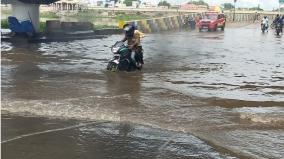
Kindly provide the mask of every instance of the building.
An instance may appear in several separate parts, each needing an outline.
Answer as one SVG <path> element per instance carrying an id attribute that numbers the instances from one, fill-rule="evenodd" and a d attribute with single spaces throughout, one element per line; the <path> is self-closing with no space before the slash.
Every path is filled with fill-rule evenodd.
<path id="1" fill-rule="evenodd" d="M 222 12 L 222 8 L 219 6 L 210 6 L 209 9 L 209 11 L 220 12 Z"/>
<path id="2" fill-rule="evenodd" d="M 206 5 L 202 5 L 188 4 L 184 4 L 180 6 L 180 9 L 183 10 L 207 10 L 208 9 Z"/>
<path id="3" fill-rule="evenodd" d="M 88 2 L 87 4 L 87 1 L 73 0 L 62 0 L 58 1 L 50 5 L 52 6 L 54 10 L 63 10 L 61 11 L 68 10 L 66 11 L 74 10 L 78 10 L 82 9 L 82 8 L 87 6 Z"/>
<path id="4" fill-rule="evenodd" d="M 140 7 L 141 8 L 157 8 L 158 7 L 157 4 L 150 2 L 145 2 L 141 4 Z"/>
<path id="5" fill-rule="evenodd" d="M 123 8 L 127 7 L 126 5 L 125 3 L 124 5 L 124 0 L 118 0 L 118 1 L 115 5 L 115 7 L 119 8 Z M 140 4 L 140 2 L 138 1 L 132 1 L 132 5 L 130 6 L 128 6 L 128 7 L 135 8 L 139 8 Z"/>
<path id="6" fill-rule="evenodd" d="M 97 4 L 96 5 L 100 7 L 104 7 L 104 1 L 97 1 Z"/>
<path id="7" fill-rule="evenodd" d="M 134 8 L 138 8 L 140 4 L 140 2 L 138 1 L 132 1 L 132 7 Z"/>
<path id="8" fill-rule="evenodd" d="M 126 3 L 125 5 L 123 0 L 119 0 L 115 5 L 115 7 L 120 8 L 125 8 L 126 7 Z"/>

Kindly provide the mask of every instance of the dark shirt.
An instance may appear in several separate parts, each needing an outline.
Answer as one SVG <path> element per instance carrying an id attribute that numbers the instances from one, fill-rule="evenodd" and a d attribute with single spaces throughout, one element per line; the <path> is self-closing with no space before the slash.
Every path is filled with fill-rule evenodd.
<path id="1" fill-rule="evenodd" d="M 272 22 L 277 23 L 283 23 L 279 21 L 282 19 L 280 17 L 276 17 L 278 18 L 274 18 L 276 19 Z"/>

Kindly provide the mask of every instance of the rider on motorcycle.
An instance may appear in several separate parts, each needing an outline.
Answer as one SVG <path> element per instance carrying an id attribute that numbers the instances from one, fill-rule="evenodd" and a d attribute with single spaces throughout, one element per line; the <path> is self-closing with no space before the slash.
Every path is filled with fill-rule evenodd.
<path id="1" fill-rule="evenodd" d="M 276 27 L 278 23 L 279 25 L 280 23 L 280 32 L 283 33 L 283 17 L 280 17 L 278 13 L 277 15 L 273 22 L 275 25 Z"/>
<path id="2" fill-rule="evenodd" d="M 195 29 L 196 22 L 195 21 L 194 17 L 193 16 L 189 16 L 187 19 L 187 25 L 190 26 L 191 29 Z"/>
<path id="3" fill-rule="evenodd" d="M 125 32 L 125 37 L 120 41 L 124 42 L 127 41 L 128 47 L 131 51 L 131 56 L 132 62 L 137 66 L 135 67 L 140 67 L 142 63 L 143 64 L 144 64 L 143 59 L 143 51 L 141 43 L 141 37 L 143 37 L 142 33 L 138 31 L 134 25 L 129 24 L 125 24 L 123 27 L 123 29 Z"/>
<path id="4" fill-rule="evenodd" d="M 262 23 L 261 24 L 265 26 L 265 30 L 267 30 L 268 32 L 269 22 L 268 17 L 266 16 L 264 16 L 263 20 L 262 18 Z"/>
<path id="5" fill-rule="evenodd" d="M 280 18 L 279 14 L 277 14 L 273 22 L 274 23 L 276 24 L 281 18 Z"/>

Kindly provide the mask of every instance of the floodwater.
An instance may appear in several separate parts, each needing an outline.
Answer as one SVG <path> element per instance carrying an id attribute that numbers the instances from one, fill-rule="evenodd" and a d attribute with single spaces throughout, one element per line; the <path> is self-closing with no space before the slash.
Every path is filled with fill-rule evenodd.
<path id="1" fill-rule="evenodd" d="M 121 39 L 123 35 L 115 35 L 102 39 L 97 39 L 68 42 L 58 42 L 35 44 L 13 44 L 2 42 L 1 62 L 2 116 L 2 157 L 6 159 L 45 159 L 49 158 L 56 159 L 66 158 L 70 159 L 117 158 L 222 158 L 284 158 L 284 53 L 283 36 L 277 37 L 272 31 L 263 35 L 256 24 L 242 27 L 232 27 L 225 30 L 211 33 L 186 31 L 158 34 L 149 34 L 143 40 L 145 63 L 143 70 L 129 73 L 123 72 L 106 72 L 107 61 L 112 57 L 109 47 L 116 41 Z"/>

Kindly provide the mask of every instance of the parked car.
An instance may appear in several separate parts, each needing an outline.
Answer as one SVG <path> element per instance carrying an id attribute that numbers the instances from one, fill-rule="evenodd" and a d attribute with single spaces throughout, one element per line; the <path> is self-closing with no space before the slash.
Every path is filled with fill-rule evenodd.
<path id="1" fill-rule="evenodd" d="M 225 28 L 226 19 L 224 14 L 223 13 L 211 12 L 206 12 L 200 21 L 199 21 L 197 25 L 199 29 L 199 31 L 202 31 L 202 29 L 208 29 L 210 31 L 215 31 L 219 28 L 221 28 L 221 30 L 224 30 Z"/>

